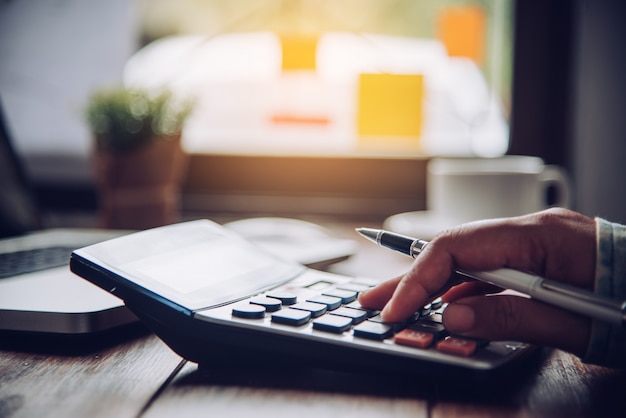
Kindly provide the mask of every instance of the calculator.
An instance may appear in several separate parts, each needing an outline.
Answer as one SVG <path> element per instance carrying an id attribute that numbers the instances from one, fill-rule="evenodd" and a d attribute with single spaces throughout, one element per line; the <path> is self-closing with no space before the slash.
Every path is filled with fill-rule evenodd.
<path id="1" fill-rule="evenodd" d="M 514 341 L 489 341 L 464 338 L 447 333 L 441 319 L 446 305 L 438 298 L 401 323 L 385 323 L 378 311 L 362 307 L 358 301 L 358 294 L 376 285 L 377 281 L 367 278 L 351 277 L 314 270 L 276 256 L 251 243 L 236 233 L 210 220 L 196 220 L 137 232 L 76 250 L 71 254 L 70 267 L 73 272 L 118 297 L 169 346 L 182 357 L 200 365 L 216 363 L 253 366 L 263 363 L 278 367 L 302 366 L 361 372 L 422 375 L 463 379 L 488 379 L 504 375 L 524 362 L 534 350 L 534 346 Z"/>

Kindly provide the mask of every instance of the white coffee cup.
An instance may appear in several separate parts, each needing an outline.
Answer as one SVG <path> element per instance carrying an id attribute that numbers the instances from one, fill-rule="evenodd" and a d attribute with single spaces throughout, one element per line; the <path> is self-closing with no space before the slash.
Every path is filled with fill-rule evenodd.
<path id="1" fill-rule="evenodd" d="M 557 166 L 545 165 L 540 158 L 527 156 L 504 156 L 495 158 L 435 158 L 429 161 L 427 168 L 427 204 L 428 210 L 451 225 L 482 219 L 516 216 L 534 212 L 553 206 L 569 207 L 570 189 L 568 178 L 564 170 Z M 555 201 L 549 202 L 548 195 L 551 187 L 556 194 Z"/>

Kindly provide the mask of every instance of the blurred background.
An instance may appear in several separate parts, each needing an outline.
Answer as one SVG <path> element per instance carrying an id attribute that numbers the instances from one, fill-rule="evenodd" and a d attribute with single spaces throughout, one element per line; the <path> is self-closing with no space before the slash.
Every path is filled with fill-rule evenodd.
<path id="1" fill-rule="evenodd" d="M 476 0 L 472 1 L 388 0 L 113 0 L 105 2 L 78 0 L 5 0 L 0 3 L 0 98 L 13 142 L 49 224 L 66 222 L 67 218 L 88 220 L 98 206 L 93 167 L 93 140 L 84 113 L 93 91 L 112 86 L 171 89 L 177 97 L 192 98 L 196 104 L 182 132 L 182 145 L 190 158 L 182 190 L 182 208 L 185 218 L 227 213 L 234 217 L 264 214 L 295 216 L 306 214 L 379 220 L 399 212 L 425 209 L 425 168 L 429 158 L 440 155 L 490 157 L 508 153 L 539 156 L 547 163 L 565 166 L 574 184 L 573 207 L 587 214 L 626 222 L 626 196 L 622 184 L 626 146 L 623 108 L 625 63 L 622 51 L 624 7 L 621 1 L 605 0 Z"/>

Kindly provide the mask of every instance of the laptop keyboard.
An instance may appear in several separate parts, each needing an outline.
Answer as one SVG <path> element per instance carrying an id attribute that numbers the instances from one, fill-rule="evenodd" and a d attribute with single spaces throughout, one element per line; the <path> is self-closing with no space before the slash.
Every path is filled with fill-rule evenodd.
<path id="1" fill-rule="evenodd" d="M 0 254 L 0 279 L 62 266 L 67 265 L 71 254 L 74 248 L 58 246 L 59 247 L 50 247 Z"/>

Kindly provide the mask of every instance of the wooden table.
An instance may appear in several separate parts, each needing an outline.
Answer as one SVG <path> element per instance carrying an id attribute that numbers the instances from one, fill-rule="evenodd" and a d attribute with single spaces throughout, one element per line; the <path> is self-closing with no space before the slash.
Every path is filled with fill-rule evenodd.
<path id="1" fill-rule="evenodd" d="M 140 326 L 107 335 L 103 338 L 69 342 L 12 335 L 0 337 L 0 417 L 223 417 L 398 417 L 445 417 L 454 416 L 497 417 L 508 416 L 533 417 L 626 416 L 626 373 L 583 364 L 575 357 L 559 351 L 547 351 L 529 374 L 510 376 L 510 388 L 501 391 L 476 385 L 448 386 L 419 379 L 399 381 L 367 375 L 353 375 L 311 369 L 261 370 L 201 368 L 180 358 L 156 337 Z M 359 240 L 364 245 L 352 259 L 333 266 L 332 271 L 343 274 L 362 275 L 383 279 L 403 273 L 411 260 Z M 341 224 L 331 225 L 341 235 L 353 237 L 352 225 Z"/>

